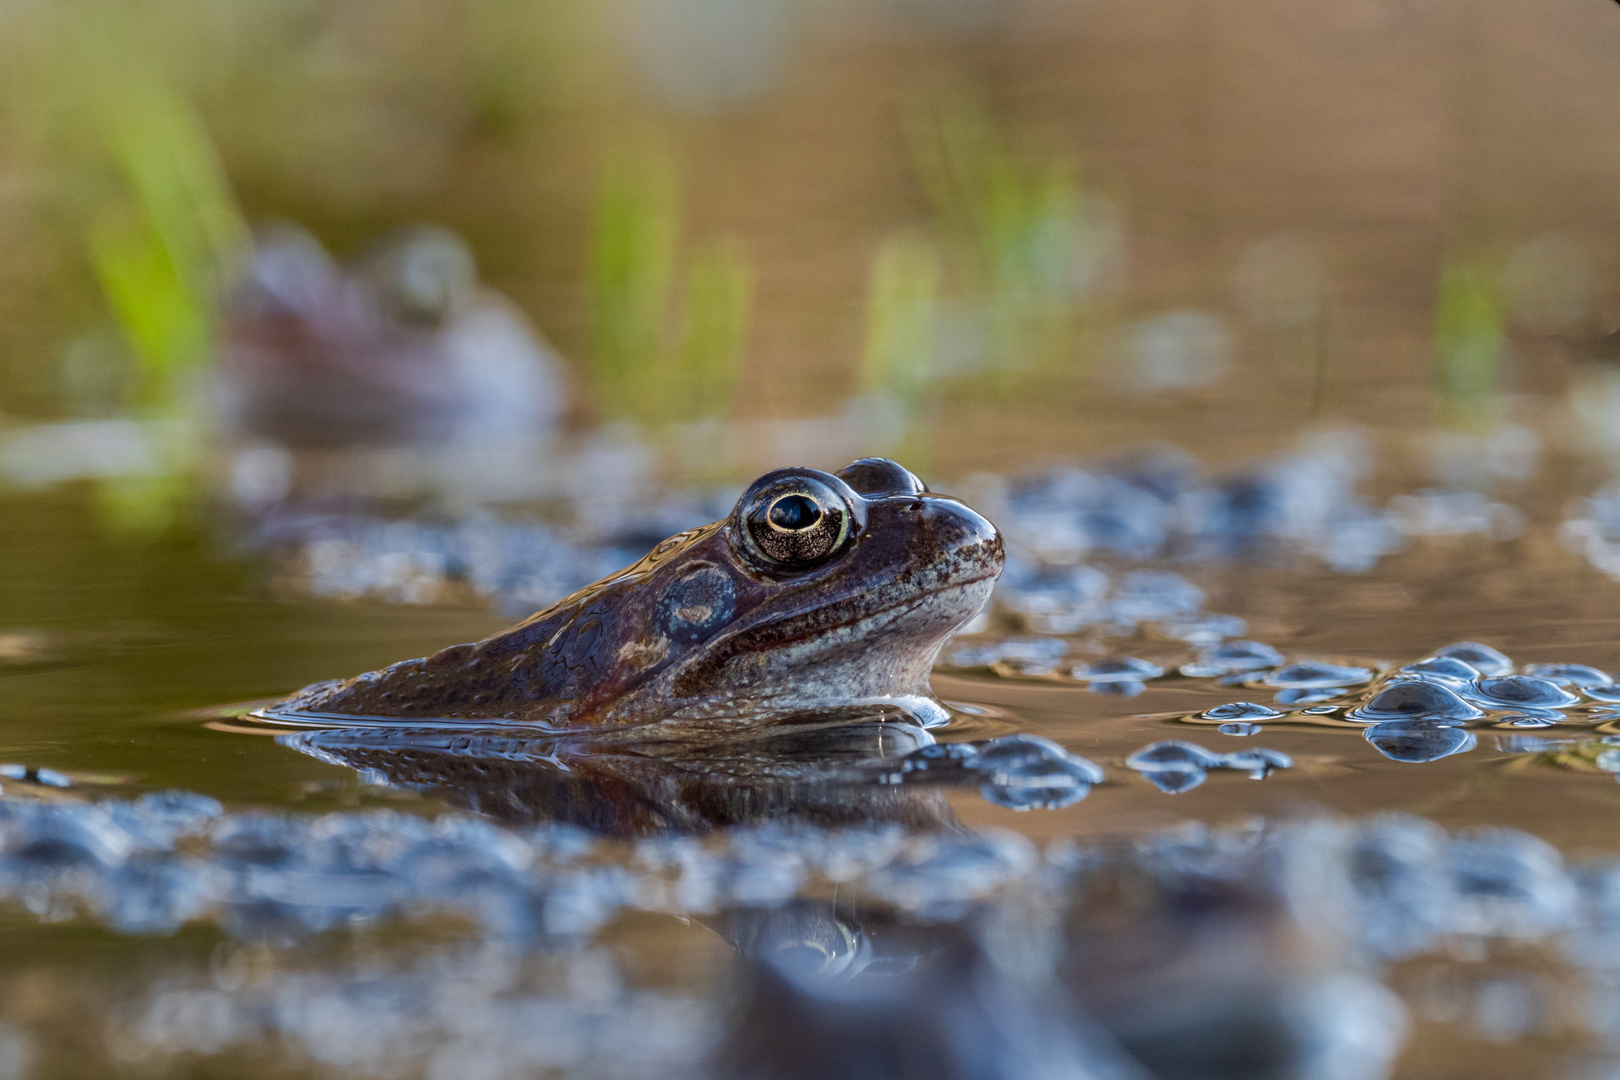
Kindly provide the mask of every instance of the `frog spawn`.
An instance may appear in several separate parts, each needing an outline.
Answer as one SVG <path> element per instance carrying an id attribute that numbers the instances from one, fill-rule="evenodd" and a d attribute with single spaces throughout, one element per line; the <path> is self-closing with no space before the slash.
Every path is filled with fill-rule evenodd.
<path id="1" fill-rule="evenodd" d="M 1599 668 L 1577 663 L 1538 663 L 1519 668 L 1501 651 L 1477 642 L 1457 642 L 1395 669 L 1306 658 L 1291 659 L 1263 642 L 1232 640 L 1200 645 L 1186 662 L 1125 656 L 1071 663 L 1066 639 L 1034 635 L 993 642 L 962 643 L 946 655 L 948 665 L 986 667 L 1000 676 L 1074 680 L 1099 691 L 1138 694 L 1155 680 L 1181 678 L 1272 692 L 1270 705 L 1260 700 L 1232 701 L 1183 718 L 1189 723 L 1216 725 L 1224 735 L 1255 735 L 1271 722 L 1296 722 L 1361 727 L 1368 742 L 1387 758 L 1408 763 L 1434 761 L 1476 748 L 1478 740 L 1471 732 L 1441 730 L 1482 724 L 1519 729 L 1571 725 L 1601 725 L 1620 720 L 1620 685 Z"/>
<path id="2" fill-rule="evenodd" d="M 1601 721 L 1606 718 L 1590 703 L 1601 701 L 1613 679 L 1598 669 L 1579 664 L 1535 664 L 1516 674 L 1512 660 L 1494 648 L 1476 643 L 1458 643 L 1397 670 L 1343 716 L 1350 722 L 1369 723 L 1364 738 L 1391 760 L 1415 763 L 1434 761 L 1476 748 L 1478 737 L 1464 726 L 1485 721 L 1499 727 L 1530 728 Z"/>
<path id="3" fill-rule="evenodd" d="M 311 815 L 229 812 L 208 795 L 173 790 L 126 800 L 49 804 L 0 798 L 0 898 L 50 919 L 79 911 L 123 934 L 168 933 L 188 921 L 217 921 L 231 937 L 275 941 L 434 910 L 466 910 L 491 940 L 561 941 L 584 938 L 622 909 L 702 915 L 732 906 L 781 904 L 823 881 L 911 913 L 938 918 L 1026 883 L 1045 866 L 1082 871 L 1088 859 L 1071 840 L 1043 852 L 1026 837 L 1000 830 L 912 833 L 897 824 L 829 829 L 804 824 L 739 827 L 709 837 L 655 836 L 627 843 L 605 841 L 570 826 L 510 828 L 455 811 L 430 819 L 383 809 Z M 1331 832 L 1346 849 L 1366 903 L 1382 910 L 1357 930 L 1383 955 L 1403 955 L 1426 946 L 1407 933 L 1399 943 L 1383 932 L 1396 920 L 1426 940 L 1450 932 L 1539 935 L 1571 924 L 1581 913 L 1571 905 L 1587 877 L 1571 875 L 1548 845 L 1508 828 L 1451 834 L 1418 818 L 1387 814 L 1366 821 L 1294 826 Z M 1285 756 L 1263 751 L 1219 755 L 1187 742 L 1165 742 L 1131 754 L 1130 767 L 1146 772 L 1194 767 L 1262 771 L 1284 766 Z M 992 775 L 1022 755 L 1030 743 L 1005 742 L 932 756 L 936 759 L 989 757 L 979 768 Z M 1143 854 L 1210 845 L 1173 832 L 1141 841 Z M 1620 919 L 1620 890 L 1610 890 L 1602 902 Z M 1075 758 L 1085 775 L 1100 782 L 1101 769 Z M 184 873 L 157 873 L 163 862 L 186 864 Z M 503 910 L 524 912 L 525 919 L 485 918 Z M 1453 885 L 1428 881 L 1438 872 L 1453 874 Z M 1221 845 L 1199 857 L 1219 865 Z M 1238 829 L 1224 843 L 1252 844 Z M 1421 900 L 1423 911 L 1396 911 Z M 1611 881 L 1617 867 L 1597 865 Z"/>
<path id="4" fill-rule="evenodd" d="M 1275 770 L 1290 768 L 1294 764 L 1289 756 L 1278 751 L 1256 748 L 1221 754 L 1184 741 L 1157 742 L 1126 757 L 1125 764 L 1167 794 L 1181 794 L 1203 784 L 1211 770 L 1228 769 L 1247 772 L 1252 779 L 1263 779 Z"/>
<path id="5" fill-rule="evenodd" d="M 901 757 L 884 777 L 889 783 L 920 782 L 947 783 L 978 779 L 980 793 L 986 800 L 1014 810 L 1062 808 L 1083 799 L 1094 785 L 1104 782 L 1106 775 L 1100 767 L 1080 756 L 1072 754 L 1052 740 L 1029 734 L 1015 734 L 979 743 L 946 743 L 923 747 Z"/>
<path id="6" fill-rule="evenodd" d="M 1184 828 L 1113 844 L 1080 837 L 1042 845 L 1002 832 L 908 836 L 900 829 L 741 829 L 711 839 L 663 838 L 614 849 L 569 831 L 478 829 L 459 816 L 442 826 L 473 862 L 526 867 L 519 896 L 552 907 L 560 879 L 590 867 L 615 881 L 601 908 L 702 918 L 738 950 L 737 971 L 751 986 L 756 963 L 780 964 L 796 986 L 783 1028 L 758 1009 L 732 1019 L 684 987 L 641 989 L 588 928 L 561 936 L 513 936 L 499 923 L 476 923 L 471 941 L 403 960 L 376 957 L 351 967 L 338 956 L 344 926 L 399 916 L 386 900 L 407 896 L 428 824 L 393 812 L 358 811 L 263 826 L 262 815 L 220 813 L 201 796 L 164 796 L 175 811 L 193 806 L 188 856 L 230 878 L 247 862 L 287 910 L 350 899 L 347 919 L 289 919 L 285 928 L 303 937 L 325 924 L 324 959 L 300 961 L 289 937 L 260 937 L 261 924 L 224 924 L 276 958 L 251 979 L 164 972 L 154 982 L 122 981 L 107 1033 L 150 1067 L 279 1039 L 333 1070 L 385 1062 L 393 1075 L 415 1075 L 418 1060 L 480 1062 L 502 1076 L 609 1068 L 613 1075 L 802 1075 L 760 1032 L 828 1029 L 861 1047 L 873 1046 L 852 1013 L 873 1010 L 885 1029 L 917 1013 L 944 1013 L 970 1025 L 974 1045 L 1002 1049 L 994 1019 L 1024 1016 L 1011 1030 L 1045 1048 L 1054 1029 L 1030 1032 L 1027 1004 L 1065 1001 L 1067 991 L 1178 992 L 1184 1027 L 1144 1033 L 1127 1022 L 1152 1010 L 1110 1011 L 1106 998 L 1083 1002 L 1071 1019 L 1043 1013 L 1041 1023 L 1103 1025 L 1130 1057 L 1080 1052 L 1081 1075 L 1127 1076 L 1167 1045 L 1193 1063 L 1220 1052 L 1223 1030 L 1202 1031 L 1191 1018 L 1226 1015 L 1244 1032 L 1273 1014 L 1266 997 L 1200 966 L 1201 929 L 1242 927 L 1261 943 L 1295 912 L 1306 912 L 1323 948 L 1337 934 L 1359 959 L 1310 982 L 1286 964 L 1245 964 L 1292 1003 L 1312 1010 L 1309 1023 L 1279 1025 L 1277 1033 L 1333 1035 L 1334 1077 L 1382 1078 L 1401 1037 L 1401 1005 L 1376 983 L 1386 964 L 1445 949 L 1448 942 L 1546 943 L 1574 969 L 1579 1014 L 1600 1022 L 1603 991 L 1617 973 L 1612 934 L 1620 919 L 1617 867 L 1607 862 L 1567 865 L 1554 848 L 1510 828 L 1451 831 L 1406 815 L 1228 829 Z M 836 884 L 846 912 L 883 913 L 876 941 L 914 935 L 918 949 L 878 952 L 858 921 L 830 926 L 809 898 Z M 944 982 L 904 975 L 953 938 L 992 952 L 996 966 L 966 968 L 967 983 L 935 966 Z M 1179 941 L 1173 966 L 1131 969 L 1152 978 L 1107 982 L 1111 942 L 1129 949 L 1164 940 Z M 217 838 L 246 836 L 341 848 L 321 877 L 275 857 L 285 844 L 238 842 L 223 856 Z M 141 811 L 80 803 L 69 812 L 88 833 L 156 823 L 156 805 Z M 1141 900 L 1112 919 L 1088 919 L 1086 898 L 1130 882 Z M 45 821 L 3 803 L 6 851 L 26 850 Z M 536 984 L 519 975 L 526 963 L 555 969 Z M 143 857 L 175 853 L 153 833 Z M 122 843 L 108 834 L 100 856 L 117 861 Z M 218 918 L 219 906 L 193 905 L 199 919 Z M 459 903 L 473 908 L 478 885 L 462 888 Z M 347 1017 L 342 1040 L 322 1020 Z M 1030 1071 L 1000 1070 L 971 1075 L 1028 1076 Z M 964 984 L 993 991 L 964 999 Z M 534 1033 L 492 1040 L 488 1031 Z"/>
<path id="7" fill-rule="evenodd" d="M 977 743 L 946 743 L 922 747 L 901 757 L 892 766 L 885 764 L 887 783 L 948 783 L 974 777 L 980 778 L 979 792 L 986 800 L 1014 810 L 1058 809 L 1082 800 L 1094 786 L 1106 781 L 1106 772 L 1090 760 L 1070 752 L 1048 738 L 1027 734 L 1015 734 Z M 1279 751 L 1257 748 L 1221 754 L 1184 741 L 1152 743 L 1126 758 L 1124 764 L 1164 792 L 1177 795 L 1203 784 L 1211 770 L 1229 769 L 1248 773 L 1252 779 L 1262 779 L 1276 770 L 1291 768 L 1293 759 Z"/>
<path id="8" fill-rule="evenodd" d="M 1587 723 L 1604 718 L 1591 707 L 1613 681 L 1602 671 L 1580 664 L 1538 664 L 1516 673 L 1513 661 L 1497 650 L 1477 643 L 1461 643 L 1438 650 L 1434 655 L 1406 665 L 1387 676 L 1342 715 L 1347 722 L 1370 724 L 1363 735 L 1385 758 L 1410 763 L 1431 762 L 1476 748 L 1478 738 L 1464 727 L 1482 722 L 1511 727 L 1543 727 L 1566 723 Z"/>

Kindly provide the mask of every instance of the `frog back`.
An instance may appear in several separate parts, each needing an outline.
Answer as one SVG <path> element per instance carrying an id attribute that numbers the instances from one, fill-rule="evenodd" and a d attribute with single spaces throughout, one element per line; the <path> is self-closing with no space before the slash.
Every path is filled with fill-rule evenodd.
<path id="1" fill-rule="evenodd" d="M 669 594 L 657 579 L 685 580 L 699 576 L 708 563 L 700 556 L 717 542 L 718 523 L 667 538 L 639 562 L 583 589 L 505 631 L 471 644 L 458 645 L 346 680 L 335 680 L 310 686 L 264 714 L 279 719 L 499 720 L 565 728 L 607 711 L 613 703 L 648 682 L 680 655 L 680 634 L 667 634 Z M 709 617 L 715 621 L 730 614 L 715 603 Z M 690 563 L 700 574 L 681 573 Z"/>

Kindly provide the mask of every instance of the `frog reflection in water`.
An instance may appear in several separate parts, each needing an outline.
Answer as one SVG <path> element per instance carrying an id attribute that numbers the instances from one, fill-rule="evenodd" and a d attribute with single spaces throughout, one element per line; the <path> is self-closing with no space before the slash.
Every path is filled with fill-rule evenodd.
<path id="1" fill-rule="evenodd" d="M 785 469 L 765 474 L 744 493 L 728 519 L 669 538 L 640 561 L 496 636 L 343 681 L 320 683 L 263 712 L 271 719 L 329 721 L 377 719 L 540 725 L 553 730 L 633 730 L 635 739 L 738 733 L 798 715 L 855 707 L 893 708 L 929 724 L 946 718 L 929 691 L 929 673 L 942 644 L 982 608 L 1004 563 L 1001 537 L 992 524 L 960 502 L 932 493 L 905 468 L 884 459 L 863 459 L 833 475 L 813 469 Z"/>
<path id="2" fill-rule="evenodd" d="M 915 830 L 959 829 L 941 784 L 883 784 L 877 765 L 934 742 L 928 731 L 908 722 L 845 719 L 840 722 L 798 725 L 725 739 L 719 737 L 605 744 L 589 735 L 536 735 L 521 729 L 453 730 L 407 727 L 358 727 L 285 733 L 277 741 L 327 763 L 355 769 L 370 782 L 414 791 L 512 825 L 564 823 L 614 838 L 707 833 L 716 829 L 769 822 L 835 828 L 891 823 Z"/>

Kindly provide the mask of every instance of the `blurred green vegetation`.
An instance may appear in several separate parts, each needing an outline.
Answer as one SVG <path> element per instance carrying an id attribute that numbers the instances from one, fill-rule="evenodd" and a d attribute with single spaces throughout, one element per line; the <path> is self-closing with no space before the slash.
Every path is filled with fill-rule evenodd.
<path id="1" fill-rule="evenodd" d="M 1484 260 L 1452 257 L 1443 264 L 1440 275 L 1435 318 L 1435 387 L 1443 422 L 1468 429 L 1490 427 L 1500 419 L 1503 363 L 1506 345 L 1504 309 L 1497 284 L 1500 276 Z"/>
<path id="2" fill-rule="evenodd" d="M 907 133 L 912 162 L 940 232 L 951 255 L 954 299 L 973 308 L 984 327 L 985 349 L 977 363 L 990 373 L 992 384 L 1006 389 L 1018 373 L 1051 369 L 1073 359 L 1081 307 L 1082 260 L 1088 256 L 1079 173 L 1069 155 L 1016 153 L 979 94 L 957 89 L 915 105 L 908 116 Z"/>
<path id="3" fill-rule="evenodd" d="M 205 125 L 185 96 L 170 83 L 147 38 L 131 22 L 131 12 L 114 5 L 89 2 L 58 13 L 58 65 L 51 73 L 53 94 L 65 113 L 82 121 L 75 150 L 94 164 L 99 183 L 81 207 L 80 237 L 109 312 L 128 350 L 107 356 L 114 363 L 126 356 L 134 368 L 128 377 L 104 376 L 126 388 L 125 410 L 142 422 L 150 473 L 98 481 L 95 494 L 105 520 L 121 534 L 152 535 L 170 526 L 190 499 L 206 426 L 200 398 L 205 373 L 215 356 L 224 298 L 249 249 L 250 235 Z"/>
<path id="4" fill-rule="evenodd" d="M 925 416 L 937 364 L 941 260 L 936 246 L 924 237 L 902 232 L 884 242 L 873 261 L 868 287 L 864 346 L 860 371 L 860 400 L 865 410 L 865 453 L 896 455 L 926 469 Z"/>
<path id="5" fill-rule="evenodd" d="M 250 238 L 208 137 L 196 115 L 179 96 L 154 86 L 123 96 L 104 95 L 103 118 L 129 190 L 126 197 L 110 199 L 90 223 L 88 241 L 97 272 L 112 310 L 142 368 L 142 400 L 147 409 L 166 414 L 187 409 L 196 373 L 210 362 L 223 295 L 246 253 Z"/>
<path id="6" fill-rule="evenodd" d="M 131 404 L 144 409 L 164 393 L 149 384 L 154 370 L 174 375 L 204 355 L 217 305 L 212 271 L 233 245 L 241 221 L 231 189 L 255 217 L 285 217 L 307 225 L 339 252 L 353 250 L 402 222 L 438 219 L 469 235 L 487 269 L 528 274 L 538 257 L 578 275 L 577 247 L 534 243 L 534 235 L 571 237 L 578 203 L 535 194 L 535 175 L 566 175 L 570 155 L 557 149 L 578 114 L 615 128 L 612 118 L 627 107 L 623 73 L 612 61 L 614 25 L 599 5 L 583 0 L 226 0 L 201 6 L 188 0 L 13 0 L 0 6 L 0 246 L 9 256 L 0 267 L 0 406 L 8 417 L 53 418 L 76 406 L 63 398 L 57 362 L 82 340 L 115 325 L 132 345 L 127 361 L 143 383 Z M 476 156 L 483 169 L 473 177 L 458 169 Z"/>
<path id="7" fill-rule="evenodd" d="M 667 408 L 678 420 L 691 421 L 729 417 L 733 410 L 736 389 L 744 358 L 752 311 L 753 269 L 733 240 L 708 240 L 695 248 L 687 269 L 683 324 L 672 364 L 664 376 L 671 393 Z"/>
<path id="8" fill-rule="evenodd" d="M 0 408 L 6 421 L 176 414 L 208 361 L 222 287 L 244 240 L 242 218 L 287 218 L 306 226 L 341 259 L 404 222 L 439 221 L 468 238 L 486 281 L 522 307 L 569 362 L 599 418 L 676 428 L 736 419 L 802 418 L 830 431 L 850 398 L 876 419 L 862 439 L 910 455 L 935 419 L 992 414 L 1014 426 L 1038 412 L 1068 439 L 1078 412 L 1108 419 L 1107 396 L 1188 394 L 1106 378 L 1092 359 L 1148 366 L 1130 346 L 1131 325 L 1186 308 L 1226 321 L 1231 255 L 1274 228 L 1321 238 L 1344 283 L 1333 318 L 1263 323 L 1266 340 L 1233 337 L 1239 352 L 1271 347 L 1272 372 L 1232 365 L 1248 382 L 1202 387 L 1238 409 L 1309 379 L 1309 411 L 1378 419 L 1378 407 L 1325 393 L 1328 355 L 1408 385 L 1421 369 L 1452 423 L 1483 422 L 1498 406 L 1503 360 L 1500 306 L 1477 259 L 1448 262 L 1436 312 L 1403 275 L 1435 279 L 1427 252 L 1386 242 L 1464 214 L 1441 199 L 1408 203 L 1409 192 L 1463 182 L 1475 159 L 1400 162 L 1413 173 L 1320 172 L 1316 163 L 1360 145 L 1361 106 L 1341 115 L 1342 97 L 1302 98 L 1290 127 L 1202 69 L 1174 73 L 1192 124 L 1168 123 L 1162 50 L 1128 6 L 1077 16 L 1118 35 L 1122 53 L 1105 64 L 1080 64 L 1060 42 L 1080 24 L 1030 8 L 1013 36 L 935 26 L 920 3 L 877 17 L 844 4 L 799 6 L 762 90 L 695 112 L 663 90 L 655 71 L 727 77 L 712 60 L 751 46 L 720 21 L 686 41 L 651 36 L 678 5 L 619 0 L 8 0 L 0 5 Z M 1598 205 L 1547 194 L 1548 205 L 1513 218 L 1494 209 L 1462 233 L 1506 249 L 1526 221 L 1556 218 L 1610 251 Z M 1212 47 L 1296 48 L 1285 26 L 1249 22 L 1211 8 Z M 1140 199 L 1132 281 L 1101 249 L 1123 234 L 1123 216 L 1101 189 Z M 1568 48 L 1557 53 L 1598 86 L 1603 70 Z M 1589 152 L 1571 153 L 1569 176 L 1602 176 Z M 1296 85 L 1256 67 L 1256 88 L 1284 94 Z M 1433 379 L 1410 345 L 1433 332 Z M 1504 172 L 1503 193 L 1546 188 Z M 1303 388 L 1293 386 L 1285 411 L 1296 417 Z"/>
<path id="9" fill-rule="evenodd" d="M 673 168 L 664 153 L 643 150 L 616 154 L 601 170 L 592 222 L 588 284 L 590 329 L 590 359 L 606 415 L 619 419 L 642 419 L 660 403 L 650 383 L 663 369 L 672 268 L 676 238 L 676 198 Z"/>
<path id="10" fill-rule="evenodd" d="M 605 416 L 657 426 L 729 418 L 746 348 L 752 304 L 753 275 L 748 261 L 732 241 L 710 238 L 694 244 L 682 270 L 682 293 L 678 313 L 672 302 L 679 236 L 677 183 L 666 153 L 644 150 L 616 155 L 602 170 L 592 224 L 588 278 L 591 335 L 590 360 Z"/>

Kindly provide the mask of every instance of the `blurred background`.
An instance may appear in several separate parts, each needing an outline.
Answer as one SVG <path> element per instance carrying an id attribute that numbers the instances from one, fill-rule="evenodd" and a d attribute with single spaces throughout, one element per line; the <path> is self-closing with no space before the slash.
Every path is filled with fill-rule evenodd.
<path id="1" fill-rule="evenodd" d="M 24 488 L 89 478 L 118 528 L 159 530 L 199 490 L 251 508 L 302 495 L 538 500 L 607 484 L 727 486 L 789 461 L 834 468 L 857 453 L 890 453 L 933 475 L 1007 470 L 1149 437 L 1219 459 L 1276 451 L 1313 426 L 1355 424 L 1397 440 L 1508 437 L 1606 459 L 1620 397 L 1608 334 L 1620 324 L 1620 129 L 1609 115 L 1620 64 L 1620 11 L 1597 0 L 1070 0 L 543 0 L 143 0 L 137 3 L 7 0 L 0 10 L 0 471 Z"/>

